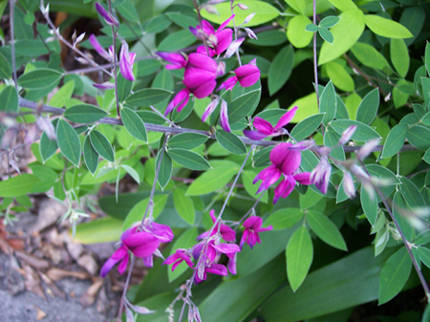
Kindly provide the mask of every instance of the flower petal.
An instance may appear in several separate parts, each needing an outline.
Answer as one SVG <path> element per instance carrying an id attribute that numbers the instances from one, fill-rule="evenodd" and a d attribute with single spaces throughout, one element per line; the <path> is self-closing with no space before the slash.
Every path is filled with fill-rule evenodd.
<path id="1" fill-rule="evenodd" d="M 271 123 L 259 117 L 255 117 L 253 121 L 253 124 L 256 129 L 257 130 L 262 133 L 268 136 L 274 133 L 274 129 Z"/>
<path id="2" fill-rule="evenodd" d="M 296 112 L 298 108 L 297 105 L 290 110 L 285 113 L 279 120 L 275 126 L 275 129 L 277 129 L 281 128 L 286 125 L 293 119 Z"/>
<path id="3" fill-rule="evenodd" d="M 267 137 L 268 136 L 258 131 L 247 130 L 243 130 L 243 134 L 247 137 L 252 140 L 257 140 L 255 141 L 261 140 Z"/>
<path id="4" fill-rule="evenodd" d="M 220 118 L 220 124 L 224 131 L 229 132 L 231 132 L 231 129 L 229 123 L 228 117 L 227 102 L 223 100 L 221 101 Z"/>

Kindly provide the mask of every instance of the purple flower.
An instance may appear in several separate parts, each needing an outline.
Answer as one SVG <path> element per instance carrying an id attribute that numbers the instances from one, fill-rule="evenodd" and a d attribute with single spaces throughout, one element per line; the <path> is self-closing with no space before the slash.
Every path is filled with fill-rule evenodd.
<path id="1" fill-rule="evenodd" d="M 112 61 L 112 57 L 109 54 L 101 45 L 94 34 L 91 34 L 89 38 L 89 41 L 92 46 L 96 51 L 98 54 L 104 58 L 109 61 Z"/>
<path id="2" fill-rule="evenodd" d="M 213 91 L 216 85 L 217 69 L 218 65 L 213 59 L 205 55 L 197 53 L 193 53 L 189 55 L 187 64 L 185 68 L 184 78 L 183 83 L 192 94 L 196 97 L 200 99 L 210 95 Z"/>
<path id="3" fill-rule="evenodd" d="M 221 264 L 211 263 L 207 265 L 202 265 L 200 266 L 194 279 L 195 284 L 197 284 L 201 282 L 202 281 L 207 279 L 207 273 L 210 273 L 219 275 L 223 276 L 227 276 L 228 274 L 227 268 L 223 265 Z"/>
<path id="4" fill-rule="evenodd" d="M 157 52 L 156 54 L 163 59 L 170 63 L 172 64 L 165 65 L 166 69 L 172 70 L 175 69 L 185 68 L 187 64 L 187 60 L 183 55 L 175 53 Z"/>
<path id="5" fill-rule="evenodd" d="M 299 107 L 295 106 L 291 110 L 286 112 L 279 120 L 274 128 L 271 123 L 259 117 L 254 118 L 253 124 L 257 131 L 245 130 L 243 131 L 244 135 L 249 138 L 255 140 L 261 140 L 269 136 L 276 136 L 285 134 L 283 127 L 287 125 L 293 118 L 298 108 Z"/>
<path id="6" fill-rule="evenodd" d="M 137 231 L 137 227 L 126 229 L 120 237 L 121 245 L 105 263 L 101 269 L 100 275 L 104 278 L 107 274 L 117 263 L 121 261 L 121 262 L 118 268 L 119 273 L 123 274 L 127 266 L 129 259 L 129 251 L 133 253 L 137 257 L 143 258 L 151 255 L 158 249 L 160 242 L 155 236 L 150 233 L 143 231 Z"/>
<path id="7" fill-rule="evenodd" d="M 219 98 L 217 95 L 209 104 L 205 110 L 205 111 L 202 116 L 202 122 L 205 122 L 210 115 L 211 115 L 218 105 L 219 103 Z"/>
<path id="8" fill-rule="evenodd" d="M 320 160 L 319 164 L 317 166 L 311 173 L 310 180 L 322 193 L 326 194 L 327 192 L 330 180 L 331 171 L 331 167 L 329 163 L 326 155 L 323 155 Z"/>
<path id="9" fill-rule="evenodd" d="M 228 114 L 227 103 L 225 100 L 221 100 L 220 117 L 220 124 L 224 131 L 229 132 L 231 132 L 231 129 L 229 123 Z"/>
<path id="10" fill-rule="evenodd" d="M 242 224 L 245 228 L 240 243 L 240 248 L 242 249 L 244 243 L 250 244 L 249 245 L 251 250 L 256 243 L 261 243 L 260 237 L 259 236 L 259 232 L 268 231 L 272 230 L 273 228 L 274 227 L 270 226 L 266 228 L 262 228 L 262 223 L 263 221 L 261 217 L 253 216 L 245 220 L 246 221 Z"/>
<path id="11" fill-rule="evenodd" d="M 97 11 L 104 19 L 106 23 L 110 25 L 115 25 L 117 28 L 119 25 L 119 23 L 117 19 L 109 12 L 99 3 L 97 3 L 96 2 L 95 7 Z"/>
<path id="12" fill-rule="evenodd" d="M 260 77 L 260 73 L 259 69 L 256 65 L 256 59 L 253 59 L 250 63 L 237 68 L 234 72 L 236 76 L 231 77 L 224 82 L 219 86 L 218 91 L 224 89 L 228 90 L 232 90 L 238 81 L 242 87 L 249 87 L 253 85 L 258 81 Z"/>
<path id="13" fill-rule="evenodd" d="M 309 173 L 297 173 L 301 160 L 301 155 L 299 151 L 289 150 L 292 145 L 291 143 L 281 143 L 272 149 L 270 154 L 270 158 L 272 165 L 260 172 L 253 181 L 254 185 L 258 180 L 263 180 L 257 192 L 257 194 L 264 190 L 268 189 L 270 185 L 276 183 L 283 173 L 284 179 L 275 189 L 275 196 L 273 201 L 274 205 L 280 197 L 286 198 L 294 188 L 297 182 L 303 184 L 307 185 L 311 184 L 310 178 L 311 174 Z"/>
<path id="14" fill-rule="evenodd" d="M 182 111 L 182 110 L 187 104 L 189 100 L 190 91 L 186 88 L 180 91 L 176 94 L 174 98 L 168 105 L 164 114 L 167 115 L 176 108 L 178 113 Z"/>
<path id="15" fill-rule="evenodd" d="M 193 268 L 193 264 L 191 260 L 191 256 L 188 253 L 186 249 L 177 249 L 175 253 L 168 257 L 162 264 L 162 265 L 167 264 L 173 264 L 172 267 L 172 271 L 174 271 L 178 265 L 184 261 L 185 261 L 187 265 L 191 268 Z"/>
<path id="16" fill-rule="evenodd" d="M 208 237 L 209 235 L 211 236 L 215 235 L 218 231 L 218 229 L 219 229 L 222 239 L 223 239 L 228 242 L 234 242 L 236 239 L 235 231 L 227 225 L 222 223 L 219 223 L 209 231 L 203 233 L 197 237 L 198 240 L 201 239 Z M 209 214 L 214 224 L 218 220 L 215 216 L 215 210 L 212 209 Z"/>
<path id="17" fill-rule="evenodd" d="M 120 71 L 124 78 L 128 80 L 133 81 L 135 80 L 133 73 L 133 65 L 135 60 L 136 54 L 134 53 L 129 53 L 129 48 L 127 43 L 123 42 L 121 47 L 120 54 L 119 65 L 120 63 Z"/>

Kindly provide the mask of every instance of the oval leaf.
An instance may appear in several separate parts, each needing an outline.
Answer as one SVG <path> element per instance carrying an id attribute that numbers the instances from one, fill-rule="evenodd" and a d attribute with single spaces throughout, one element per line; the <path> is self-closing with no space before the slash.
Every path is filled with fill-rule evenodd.
<path id="1" fill-rule="evenodd" d="M 321 239 L 326 243 L 338 249 L 346 251 L 347 249 L 345 242 L 343 238 L 338 229 L 330 219 L 324 215 L 314 211 L 309 211 L 307 218 L 310 226 L 317 236 Z"/>
<path id="2" fill-rule="evenodd" d="M 382 151 L 382 158 L 388 158 L 398 153 L 404 144 L 405 141 L 408 128 L 408 124 L 398 124 L 392 128 L 388 135 Z"/>
<path id="3" fill-rule="evenodd" d="M 8 179 L 0 182 L 0 197 L 14 197 L 24 195 L 28 193 L 34 185 L 40 182 L 40 181 L 35 175 L 31 174 L 22 174 Z"/>
<path id="4" fill-rule="evenodd" d="M 209 137 L 201 134 L 193 133 L 182 133 L 172 137 L 168 142 L 168 146 L 172 148 L 182 148 L 193 149 L 197 147 L 206 142 L 209 138 Z"/>
<path id="5" fill-rule="evenodd" d="M 293 68 L 294 58 L 294 51 L 291 45 L 283 48 L 275 57 L 271 65 L 270 66 L 268 80 L 268 84 L 270 95 L 275 94 L 287 81 L 291 74 Z"/>
<path id="6" fill-rule="evenodd" d="M 368 125 L 372 123 L 377 114 L 379 106 L 380 97 L 378 88 L 376 88 L 370 92 L 364 97 L 362 101 L 358 107 L 356 114 L 356 120 L 364 123 Z"/>
<path id="7" fill-rule="evenodd" d="M 55 154 L 58 147 L 57 141 L 54 139 L 51 140 L 45 132 L 43 132 L 41 138 L 39 148 L 40 152 L 43 162 L 47 161 L 49 159 Z"/>
<path id="8" fill-rule="evenodd" d="M 298 15 L 291 19 L 287 28 L 287 36 L 292 45 L 296 48 L 303 48 L 307 46 L 311 42 L 313 37 L 313 33 L 306 30 L 306 26 L 313 23 L 307 16 L 302 15 Z"/>
<path id="9" fill-rule="evenodd" d="M 173 193 L 173 201 L 175 208 L 180 216 L 190 225 L 194 225 L 195 215 L 195 211 L 193 203 L 190 197 L 186 195 L 184 191 L 180 189 L 176 189 Z"/>
<path id="10" fill-rule="evenodd" d="M 210 164 L 203 157 L 196 153 L 185 149 L 177 148 L 170 148 L 167 152 L 170 157 L 175 161 L 181 165 L 192 170 L 201 171 L 206 170 L 210 168 Z"/>
<path id="11" fill-rule="evenodd" d="M 367 141 L 372 139 L 381 138 L 377 132 L 367 125 L 361 122 L 356 121 L 352 120 L 336 120 L 331 122 L 330 121 L 330 126 L 340 135 L 349 127 L 353 125 L 357 126 L 356 130 L 352 137 L 352 140 L 363 141 Z"/>
<path id="12" fill-rule="evenodd" d="M 86 136 L 83 146 L 83 154 L 85 163 L 89 171 L 94 175 L 97 169 L 98 165 L 98 161 L 99 157 L 96 151 L 91 144 L 89 136 Z"/>
<path id="13" fill-rule="evenodd" d="M 107 160 L 107 161 L 114 162 L 114 154 L 113 149 L 108 139 L 100 132 L 96 130 L 92 130 L 94 131 L 91 131 L 90 136 L 91 143 L 96 152 L 103 158 Z"/>
<path id="14" fill-rule="evenodd" d="M 154 105 L 168 99 L 172 93 L 169 91 L 162 89 L 147 88 L 136 92 L 128 97 L 125 102 L 133 106 L 138 107 L 147 107 L 151 105 Z"/>
<path id="15" fill-rule="evenodd" d="M 64 113 L 65 118 L 72 122 L 79 123 L 83 123 L 83 124 L 96 122 L 107 115 L 106 111 L 100 108 L 93 105 L 87 104 L 78 104 L 67 109 Z"/>
<path id="16" fill-rule="evenodd" d="M 60 119 L 57 124 L 56 131 L 57 135 L 57 139 L 58 145 L 63 155 L 71 162 L 78 167 L 81 153 L 81 144 L 78 135 L 72 126 L 68 122 L 63 119 Z"/>
<path id="17" fill-rule="evenodd" d="M 222 147 L 223 147 L 230 152 L 234 154 L 246 154 L 246 147 L 245 145 L 235 134 L 227 132 L 223 130 L 218 130 L 215 134 L 216 138 Z"/>
<path id="18" fill-rule="evenodd" d="M 364 20 L 366 25 L 371 31 L 380 36 L 388 38 L 409 38 L 413 36 L 409 30 L 397 22 L 391 20 L 380 16 L 374 15 L 365 15 Z"/>
<path id="19" fill-rule="evenodd" d="M 145 126 L 142 120 L 135 111 L 131 110 L 130 108 L 124 107 L 123 107 L 121 111 L 121 119 L 123 123 L 125 128 L 129 134 L 138 139 L 145 142 L 147 141 L 147 135 Z"/>
<path id="20" fill-rule="evenodd" d="M 40 68 L 26 73 L 19 77 L 18 81 L 18 85 L 19 85 L 27 89 L 40 89 L 48 87 L 61 79 L 62 75 L 59 71 L 51 69 L 44 68 Z"/>

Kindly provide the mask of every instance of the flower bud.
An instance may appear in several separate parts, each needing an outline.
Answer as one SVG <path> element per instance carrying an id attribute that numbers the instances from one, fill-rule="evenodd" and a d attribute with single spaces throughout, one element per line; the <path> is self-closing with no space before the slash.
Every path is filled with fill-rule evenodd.
<path id="1" fill-rule="evenodd" d="M 347 143 L 350 139 L 354 133 L 356 131 L 357 127 L 356 125 L 353 125 L 349 127 L 344 131 L 343 132 L 341 137 L 339 140 L 339 145 L 343 145 Z"/>

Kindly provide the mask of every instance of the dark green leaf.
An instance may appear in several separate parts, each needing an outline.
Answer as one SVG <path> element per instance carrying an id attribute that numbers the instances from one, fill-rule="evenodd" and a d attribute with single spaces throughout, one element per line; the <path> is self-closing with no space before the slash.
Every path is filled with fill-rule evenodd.
<path id="1" fill-rule="evenodd" d="M 99 157 L 96 151 L 91 144 L 89 136 L 86 136 L 83 146 L 83 154 L 85 163 L 89 171 L 94 175 L 97 169 L 98 165 L 98 159 Z"/>
<path id="2" fill-rule="evenodd" d="M 182 148 L 193 149 L 199 146 L 204 143 L 208 140 L 208 136 L 202 135 L 203 134 L 191 133 L 182 133 L 172 137 L 168 142 L 168 146 L 172 148 Z"/>
<path id="3" fill-rule="evenodd" d="M 265 226 L 272 225 L 274 230 L 278 230 L 292 227 L 296 223 L 303 218 L 304 214 L 302 210 L 298 208 L 284 208 L 286 209 L 281 209 L 271 214 L 265 222 Z"/>
<path id="4" fill-rule="evenodd" d="M 242 181 L 243 184 L 246 191 L 252 198 L 256 199 L 260 198 L 260 195 L 261 194 L 256 194 L 259 186 L 258 184 L 253 185 L 253 181 L 257 175 L 257 173 L 253 171 L 249 170 L 244 170 L 241 175 Z M 268 193 L 266 190 L 264 193 L 263 191 L 263 195 L 261 198 L 261 202 L 267 203 L 268 201 Z"/>
<path id="5" fill-rule="evenodd" d="M 353 125 L 357 126 L 356 130 L 352 137 L 352 140 L 362 141 L 366 141 L 377 138 L 380 138 L 380 136 L 377 132 L 367 125 L 363 123 L 357 121 L 351 120 L 337 120 L 330 122 L 331 127 L 340 135 L 349 127 Z"/>
<path id="6" fill-rule="evenodd" d="M 408 241 L 411 242 L 413 238 L 414 234 L 414 229 L 406 217 L 402 212 L 403 211 L 408 210 L 407 206 L 403 198 L 397 190 L 393 198 L 393 202 L 395 206 L 392 207 L 392 209 L 393 215 L 399 225 L 400 229 L 403 233 Z M 415 242 L 418 246 L 420 244 L 415 239 L 414 244 Z"/>
<path id="7" fill-rule="evenodd" d="M 229 104 L 228 109 L 228 116 L 230 124 L 236 123 L 242 119 L 242 118 L 252 114 L 259 102 L 261 94 L 261 90 L 260 89 L 242 95 L 235 99 Z"/>
<path id="8" fill-rule="evenodd" d="M 320 36 L 327 42 L 331 44 L 333 44 L 334 38 L 333 34 L 326 28 L 322 27 L 319 27 L 318 30 Z"/>
<path id="9" fill-rule="evenodd" d="M 192 44 L 196 41 L 196 37 L 188 30 L 182 30 L 170 34 L 165 38 L 160 43 L 157 48 L 158 51 L 177 51 L 191 45 Z"/>
<path id="10" fill-rule="evenodd" d="M 92 145 L 95 150 L 100 156 L 108 161 L 113 162 L 115 162 L 113 149 L 108 139 L 100 132 L 96 130 L 92 130 L 90 134 L 90 138 L 91 142 Z"/>
<path id="11" fill-rule="evenodd" d="M 401 16 L 400 20 L 400 24 L 406 27 L 413 35 L 413 37 L 405 39 L 405 42 L 408 46 L 413 43 L 420 32 L 422 30 L 425 19 L 425 14 L 424 9 L 420 6 L 412 6 L 404 9 Z"/>
<path id="12" fill-rule="evenodd" d="M 146 26 L 144 30 L 148 33 L 158 33 L 162 31 L 167 29 L 171 24 L 171 20 L 163 14 L 156 16 L 150 20 L 149 21 Z"/>
<path id="13" fill-rule="evenodd" d="M 262 149 L 255 153 L 253 157 L 254 163 L 254 167 L 261 167 L 270 165 L 270 153 L 273 148 L 273 146 L 269 146 Z"/>
<path id="14" fill-rule="evenodd" d="M 169 91 L 161 89 L 149 88 L 137 91 L 126 99 L 126 103 L 136 107 L 146 107 L 151 105 L 155 105 L 169 98 L 172 93 Z"/>
<path id="15" fill-rule="evenodd" d="M 339 22 L 340 18 L 337 16 L 327 16 L 320 21 L 319 26 L 325 27 L 326 28 L 330 28 L 334 26 Z"/>
<path id="16" fill-rule="evenodd" d="M 291 132 L 291 135 L 295 140 L 300 141 L 305 139 L 312 135 L 318 128 L 320 125 L 324 117 L 324 114 L 315 114 L 301 121 L 296 125 L 295 126 Z"/>
<path id="17" fill-rule="evenodd" d="M 425 127 L 420 125 L 416 125 L 408 129 L 407 133 L 406 138 L 410 143 L 418 149 L 425 151 L 426 150 L 430 147 L 430 131 L 429 129 Z"/>
<path id="18" fill-rule="evenodd" d="M 122 3 L 115 7 L 123 17 L 128 20 L 134 22 L 139 22 L 139 17 L 137 12 L 135 8 L 132 3 L 128 1 L 125 1 Z"/>
<path id="19" fill-rule="evenodd" d="M 317 32 L 318 30 L 318 26 L 317 26 L 313 24 L 308 24 L 307 26 L 306 24 L 305 30 L 309 32 Z"/>
<path id="20" fill-rule="evenodd" d="M 387 158 L 392 156 L 399 152 L 402 147 L 404 144 L 406 137 L 406 136 L 408 129 L 408 125 L 406 124 L 398 124 L 392 128 L 387 138 L 383 148 L 382 154 L 382 158 Z"/>
<path id="21" fill-rule="evenodd" d="M 157 180 L 162 189 L 164 189 L 170 180 L 171 176 L 172 176 L 173 166 L 172 160 L 168 154 L 164 151 Z M 160 150 L 157 156 L 156 162 L 156 166 L 158 167 L 160 152 L 161 154 L 161 150 Z"/>
<path id="22" fill-rule="evenodd" d="M 209 163 L 201 156 L 195 152 L 180 148 L 170 148 L 167 152 L 170 157 L 175 161 L 181 165 L 192 170 L 201 171 L 211 168 Z"/>
<path id="23" fill-rule="evenodd" d="M 409 69 L 410 60 L 407 46 L 403 39 L 390 39 L 390 52 L 391 60 L 398 74 L 402 77 L 406 77 L 407 73 Z"/>
<path id="24" fill-rule="evenodd" d="M 155 113 L 150 111 L 140 110 L 141 111 L 136 111 L 136 112 L 142 120 L 144 123 L 148 123 L 162 125 L 167 122 L 165 120 L 164 118 L 163 118 L 159 115 Z"/>
<path id="25" fill-rule="evenodd" d="M 290 75 L 293 68 L 294 58 L 294 52 L 293 47 L 290 45 L 283 48 L 275 57 L 271 65 L 270 66 L 268 80 L 269 93 L 272 95 L 276 93 L 287 81 Z"/>
<path id="26" fill-rule="evenodd" d="M 402 184 L 399 186 L 400 190 L 401 193 L 407 205 L 413 209 L 416 208 L 422 207 L 426 207 L 426 205 L 422 196 L 422 195 L 419 190 L 412 181 L 405 177 L 401 177 L 400 179 Z"/>
<path id="27" fill-rule="evenodd" d="M 330 153 L 330 156 L 336 159 L 341 161 L 345 161 L 345 154 L 344 150 L 342 146 L 337 146 L 340 138 L 339 134 L 332 130 L 327 130 L 324 134 L 324 145 L 328 147 L 333 147 Z"/>
<path id="28" fill-rule="evenodd" d="M 57 124 L 56 131 L 57 135 L 57 139 L 58 145 L 63 155 L 71 162 L 78 167 L 81 153 L 81 144 L 78 135 L 71 125 L 66 121 L 64 119 L 60 119 Z"/>
<path id="29" fill-rule="evenodd" d="M 412 267 L 412 263 L 408 253 L 404 247 L 400 249 L 388 259 L 383 268 L 381 272 L 380 278 L 379 289 L 379 305 L 387 302 L 397 295 L 401 291 L 409 277 Z"/>
<path id="30" fill-rule="evenodd" d="M 85 124 L 87 123 L 91 123 L 95 122 L 99 120 L 107 115 L 106 111 L 100 108 L 93 105 L 87 104 L 79 104 L 71 107 L 65 110 L 64 115 L 65 118 L 72 122 Z"/>
<path id="31" fill-rule="evenodd" d="M 425 64 L 428 76 L 429 74 L 430 76 L 430 43 L 428 42 L 426 43 L 425 52 Z"/>
<path id="32" fill-rule="evenodd" d="M 332 121 L 336 114 L 337 106 L 337 98 L 333 84 L 331 80 L 330 81 L 326 86 L 323 91 L 320 95 L 320 112 L 325 114 L 325 115 L 323 123 L 327 126 L 328 122 Z"/>
<path id="33" fill-rule="evenodd" d="M 317 236 L 323 240 L 326 243 L 332 246 L 341 250 L 347 250 L 345 242 L 341 234 L 338 229 L 330 219 L 324 215 L 318 212 L 314 211 L 309 211 L 307 217 L 310 226 Z"/>
<path id="34" fill-rule="evenodd" d="M 379 105 L 379 89 L 377 88 L 370 92 L 364 97 L 362 101 L 358 107 L 356 115 L 356 120 L 363 123 L 370 125 L 376 117 L 378 111 Z"/>
<path id="35" fill-rule="evenodd" d="M 0 182 L 0 197 L 4 198 L 7 197 L 14 197 L 24 195 L 30 192 L 31 188 L 36 184 L 40 182 L 40 181 L 35 175 L 31 174 L 22 174 L 8 179 Z"/>
<path id="36" fill-rule="evenodd" d="M 194 226 L 195 216 L 195 211 L 193 203 L 190 197 L 186 195 L 184 191 L 178 188 L 174 190 L 173 195 L 173 202 L 176 209 L 178 213 L 181 217 L 185 221 L 192 226 L 193 224 Z"/>
<path id="37" fill-rule="evenodd" d="M 118 100 L 120 103 L 124 101 L 129 95 L 131 91 L 133 85 L 133 81 L 128 80 L 123 77 L 121 73 L 118 73 L 117 80 Z"/>
<path id="38" fill-rule="evenodd" d="M 418 247 L 417 250 L 419 257 L 421 261 L 425 266 L 430 267 L 430 249 L 423 247 Z"/>
<path id="39" fill-rule="evenodd" d="M 0 100 L 1 104 L 0 107 L 0 111 L 11 113 L 18 113 L 19 109 L 19 105 L 18 103 L 19 101 L 18 94 L 14 86 L 8 85 L 10 86 L 7 86 L 1 91 L 0 96 Z"/>
<path id="40" fill-rule="evenodd" d="M 362 184 L 360 194 L 360 199 L 361 203 L 364 213 L 372 226 L 374 226 L 376 222 L 378 209 L 378 202 L 376 196 L 371 196 L 364 187 Z"/>
<path id="41" fill-rule="evenodd" d="M 56 152 L 57 148 L 58 150 L 58 145 L 56 140 L 54 139 L 51 140 L 45 132 L 43 132 L 41 138 L 39 147 L 41 156 L 43 161 L 44 162 L 51 158 Z"/>
<path id="42" fill-rule="evenodd" d="M 139 77 L 149 76 L 157 71 L 163 66 L 161 62 L 157 59 L 144 59 L 146 60 L 137 61 L 134 66 L 134 71 L 136 76 Z"/>
<path id="43" fill-rule="evenodd" d="M 216 138 L 222 147 L 223 147 L 230 152 L 234 154 L 246 154 L 246 147 L 244 143 L 235 135 L 232 133 L 227 132 L 222 130 L 218 130 L 215 134 Z"/>
<path id="44" fill-rule="evenodd" d="M 40 89 L 48 87 L 53 84 L 60 80 L 63 75 L 56 70 L 44 68 L 40 68 L 26 73 L 19 77 L 18 81 L 18 85 L 19 85 L 27 89 Z"/>
<path id="45" fill-rule="evenodd" d="M 185 29 L 188 29 L 191 25 L 191 27 L 195 27 L 200 23 L 196 19 L 185 14 L 178 12 L 169 12 L 165 14 L 167 15 L 166 16 L 176 24 Z"/>
<path id="46" fill-rule="evenodd" d="M 0 78 L 7 79 L 11 78 L 12 70 L 10 65 L 6 57 L 1 53 L 0 54 Z"/>
<path id="47" fill-rule="evenodd" d="M 291 287 L 294 292 L 298 289 L 303 282 L 308 272 L 313 259 L 313 247 L 311 238 L 308 231 L 305 226 L 301 226 L 301 227 L 297 229 L 288 242 L 286 250 L 287 270 L 287 274 L 289 282 Z"/>
<path id="48" fill-rule="evenodd" d="M 276 46 L 281 44 L 287 41 L 287 37 L 286 37 L 285 33 L 280 30 L 271 30 L 269 31 L 263 32 L 258 34 L 258 39 L 250 39 L 247 41 L 251 44 L 258 46 Z"/>
<path id="49" fill-rule="evenodd" d="M 123 107 L 121 111 L 121 119 L 124 125 L 124 126 L 128 133 L 139 140 L 146 142 L 147 140 L 147 135 L 145 126 L 141 118 L 139 117 L 137 113 L 129 108 L 125 107 Z"/>
<path id="50" fill-rule="evenodd" d="M 419 245 L 419 246 L 428 244 L 429 242 L 430 244 L 430 230 L 425 230 L 422 232 L 415 238 L 414 243 L 415 245 Z"/>
<path id="51" fill-rule="evenodd" d="M 39 39 L 24 39 L 16 41 L 15 48 L 17 54 L 24 56 L 36 57 L 50 53 L 49 52 L 49 50 L 47 46 Z"/>

